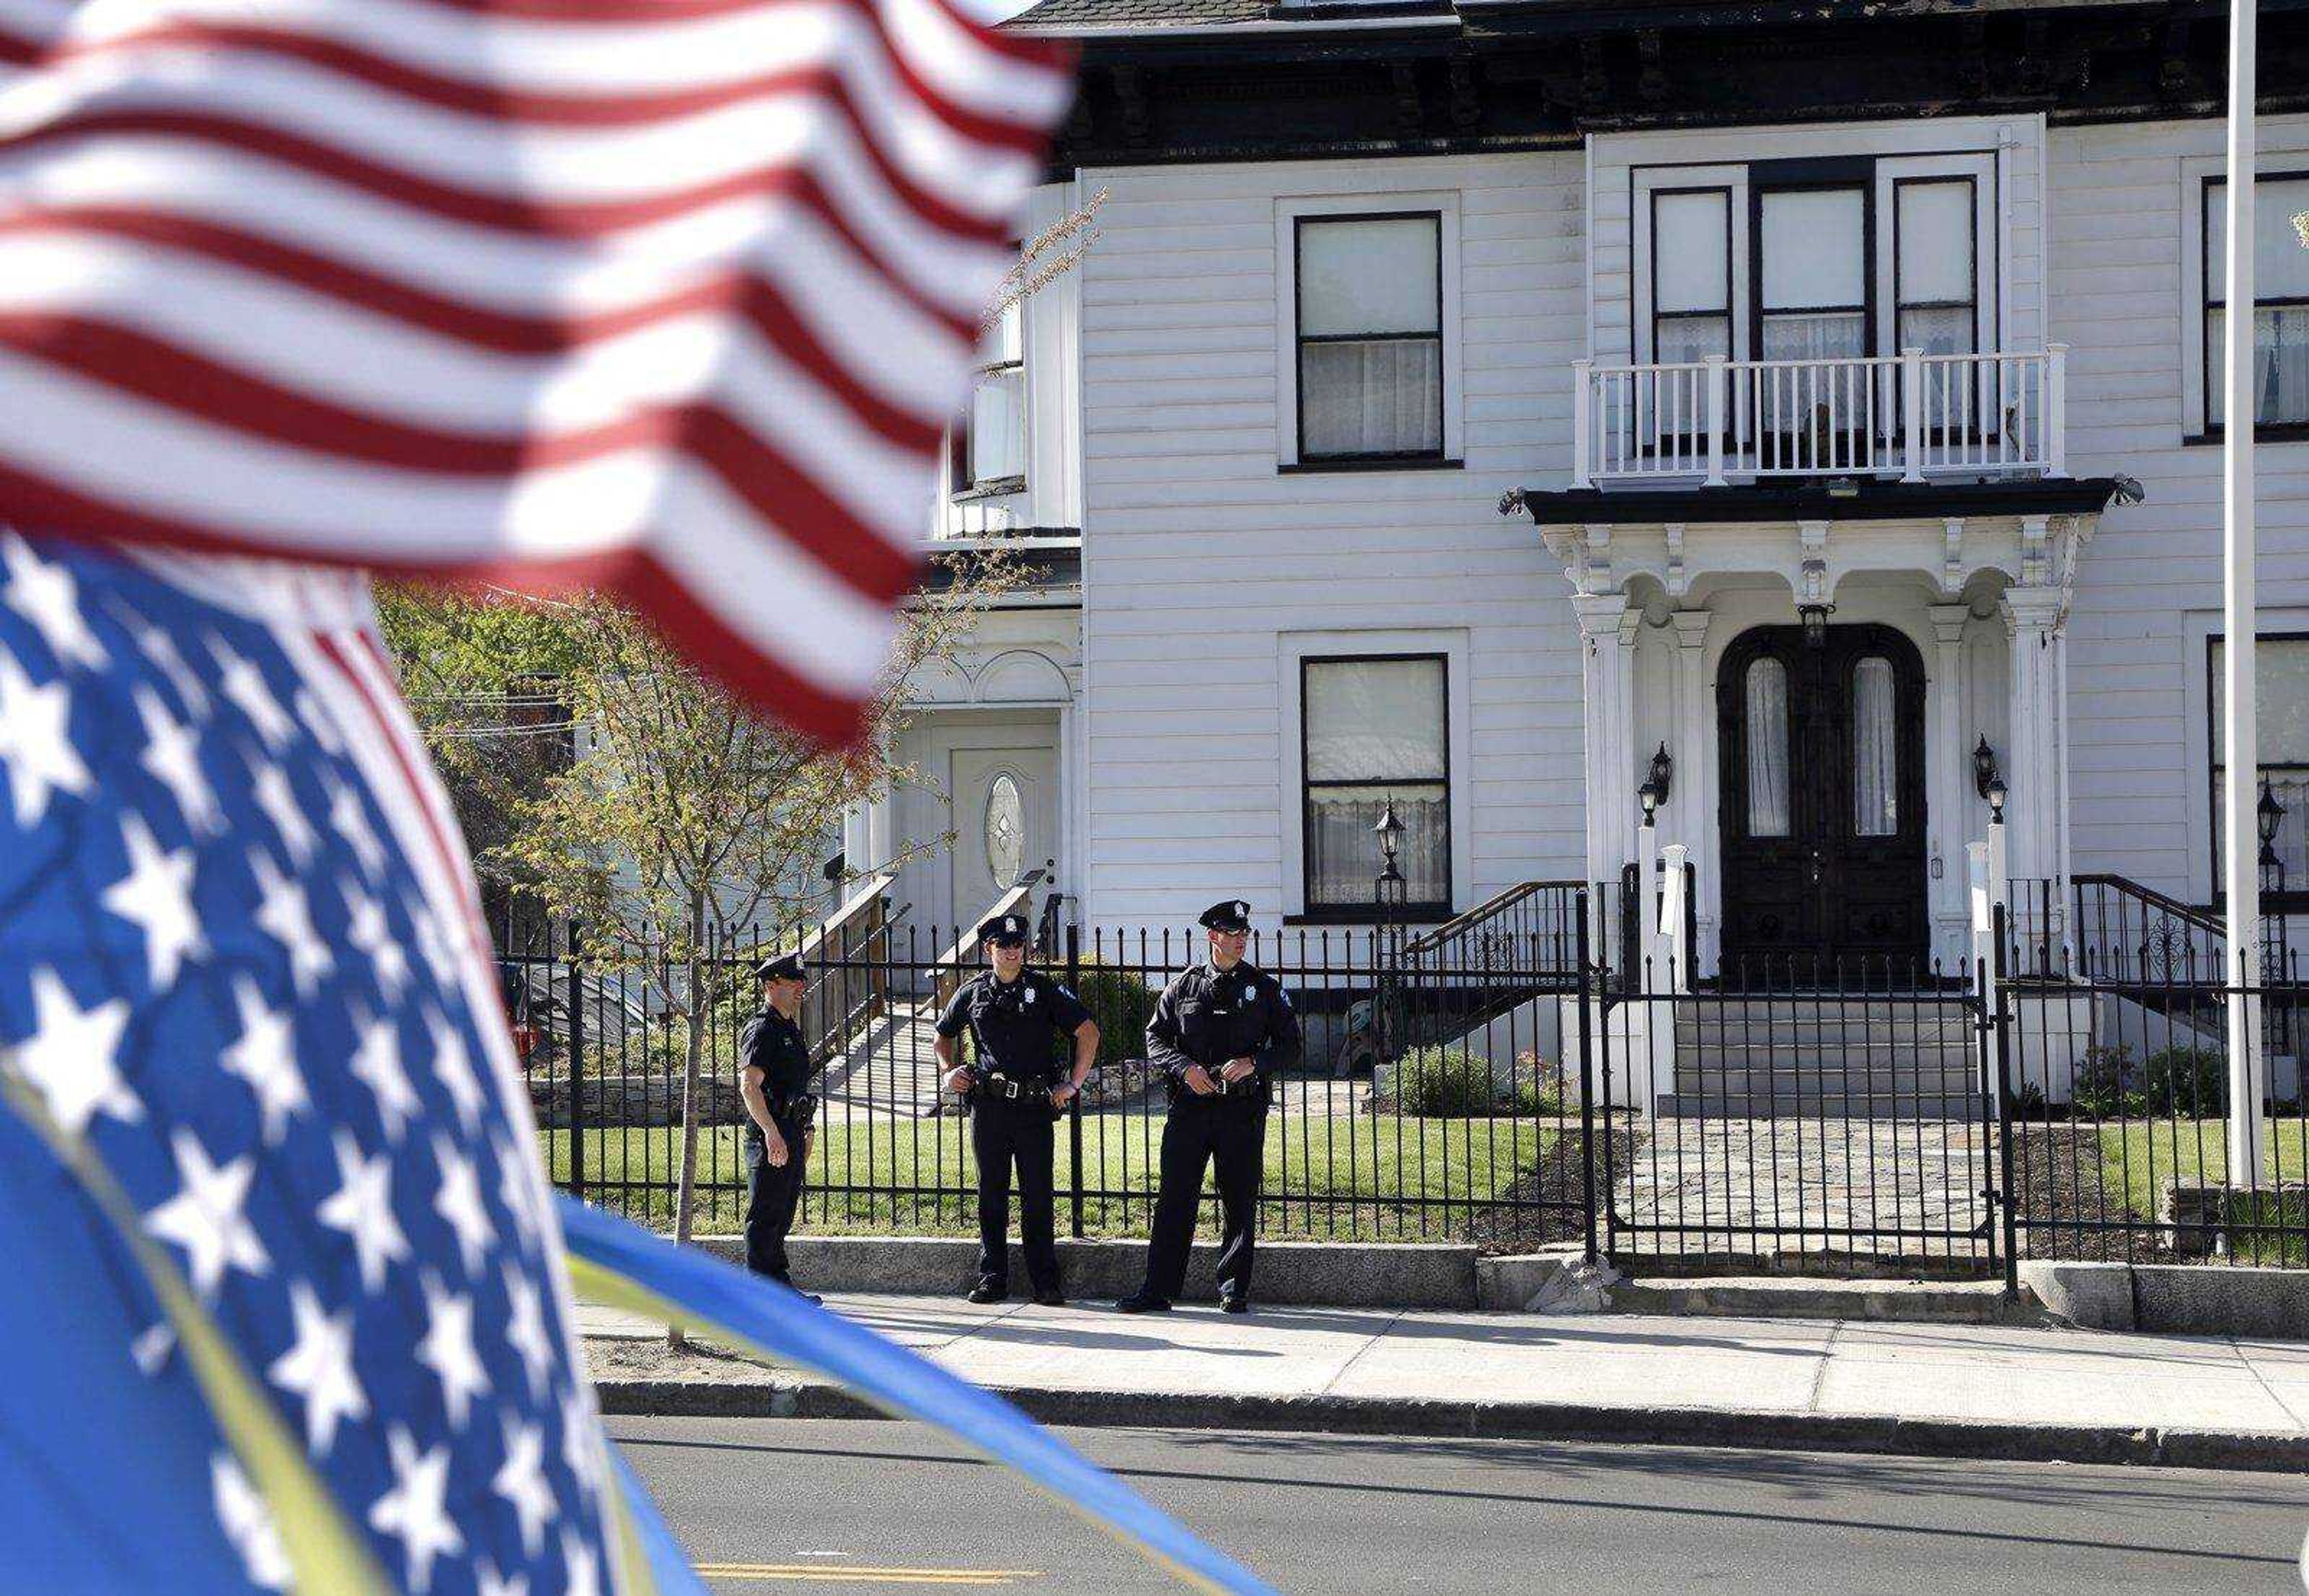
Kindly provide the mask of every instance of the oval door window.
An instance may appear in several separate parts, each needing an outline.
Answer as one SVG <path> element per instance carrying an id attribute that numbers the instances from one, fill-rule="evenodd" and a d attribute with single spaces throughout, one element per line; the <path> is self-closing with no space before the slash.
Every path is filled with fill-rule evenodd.
<path id="1" fill-rule="evenodd" d="M 1025 802 L 1019 784 L 1012 774 L 999 773 L 988 785 L 984 819 L 985 856 L 996 887 L 1006 888 L 1015 884 L 1022 872 L 1025 847 Z"/>

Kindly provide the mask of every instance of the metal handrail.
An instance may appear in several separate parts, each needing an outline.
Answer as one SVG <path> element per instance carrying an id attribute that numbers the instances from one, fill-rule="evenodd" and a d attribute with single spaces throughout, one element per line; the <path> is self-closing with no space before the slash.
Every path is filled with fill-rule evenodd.
<path id="1" fill-rule="evenodd" d="M 1404 943 L 1403 952 L 1407 956 L 1420 955 L 1475 928 L 1479 924 L 1546 889 L 1556 888 L 1576 892 L 1581 884 L 1576 881 L 1543 880 L 1522 882 L 1500 891 L 1483 904 Z"/>
<path id="2" fill-rule="evenodd" d="M 966 964 L 975 964 L 982 939 L 978 927 L 989 920 L 1015 912 L 1029 900 L 1034 889 L 1045 879 L 1046 872 L 1039 868 L 1025 873 L 1018 881 L 972 921 L 957 940 L 930 966 L 937 1001 L 940 1005 L 950 999 Z"/>

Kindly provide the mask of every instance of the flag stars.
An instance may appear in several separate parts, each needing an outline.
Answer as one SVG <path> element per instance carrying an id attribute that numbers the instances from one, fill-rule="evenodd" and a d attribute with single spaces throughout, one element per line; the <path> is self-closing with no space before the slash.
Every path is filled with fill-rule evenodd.
<path id="1" fill-rule="evenodd" d="M 229 1268 L 260 1276 L 270 1269 L 270 1257 L 243 1210 L 255 1168 L 255 1159 L 246 1157 L 220 1167 L 213 1163 L 191 1131 L 179 1128 L 171 1137 L 171 1148 L 182 1188 L 177 1196 L 146 1216 L 145 1227 L 152 1235 L 182 1247 L 195 1291 L 209 1297 L 221 1283 Z"/>
<path id="2" fill-rule="evenodd" d="M 486 1253 L 497 1236 L 488 1213 L 475 1167 L 448 1137 L 437 1134 L 432 1142 L 439 1174 L 439 1184 L 434 1199 L 434 1210 L 455 1235 L 467 1275 L 478 1279 Z"/>
<path id="3" fill-rule="evenodd" d="M 388 1141 L 397 1144 L 404 1136 L 408 1121 L 419 1113 L 422 1105 L 402 1062 L 398 1028 L 389 1018 L 374 1018 L 359 1023 L 359 1040 L 348 1071 L 370 1089 Z"/>
<path id="4" fill-rule="evenodd" d="M 0 562 L 7 572 L 6 603 L 39 632 L 60 667 L 73 664 L 99 669 L 109 662 L 108 655 L 89 628 L 79 604 L 76 582 L 65 566 L 45 559 L 19 534 L 0 534 Z"/>
<path id="5" fill-rule="evenodd" d="M 397 1002 L 407 984 L 410 970 L 405 951 L 390 932 L 385 904 L 364 890 L 356 880 L 347 875 L 340 882 L 349 910 L 348 942 L 364 956 L 364 960 L 375 975 L 381 994 L 390 1002 Z"/>
<path id="6" fill-rule="evenodd" d="M 81 1136 L 99 1113 L 129 1123 L 143 1118 L 143 1105 L 117 1070 L 117 1052 L 130 1012 L 126 1000 L 117 1000 L 84 1011 L 78 1007 L 64 982 L 53 968 L 36 969 L 30 981 L 36 1018 L 30 1037 L 0 1051 L 0 1061 L 39 1091 L 52 1117 L 69 1135 Z"/>
<path id="7" fill-rule="evenodd" d="M 263 1138 L 268 1146 L 279 1142 L 290 1115 L 310 1108 L 309 1092 L 296 1060 L 292 1021 L 289 1013 L 272 1011 L 254 982 L 241 976 L 234 980 L 233 993 L 240 1029 L 239 1037 L 221 1054 L 221 1068 L 246 1081 L 254 1092 L 261 1112 Z"/>
<path id="8" fill-rule="evenodd" d="M 433 1054 L 433 1072 L 450 1095 L 460 1123 L 469 1134 L 478 1132 L 487 1098 L 460 1027 L 438 1009 L 428 1009 L 428 1024 Z"/>
<path id="9" fill-rule="evenodd" d="M 285 748 L 296 731 L 296 723 L 272 693 L 257 664 L 238 654 L 220 638 L 212 647 L 221 666 L 220 690 L 223 697 L 241 710 L 254 726 L 267 750 L 277 753 Z"/>
<path id="10" fill-rule="evenodd" d="M 258 807 L 280 836 L 292 863 L 300 869 L 310 863 L 319 839 L 296 796 L 286 768 L 269 759 L 260 762 L 254 775 L 253 794 Z"/>
<path id="11" fill-rule="evenodd" d="M 419 1277 L 428 1311 L 428 1330 L 415 1354 L 418 1361 L 433 1370 L 440 1383 L 445 1406 L 453 1429 L 463 1429 L 468 1420 L 473 1398 L 492 1389 L 473 1342 L 473 1298 L 451 1292 L 430 1269 Z"/>
<path id="12" fill-rule="evenodd" d="M 411 1246 L 393 1212 L 390 1190 L 390 1160 L 384 1155 L 366 1160 L 351 1133 L 339 1129 L 333 1141 L 341 1188 L 321 1203 L 316 1212 L 323 1225 L 344 1232 L 353 1243 L 363 1288 L 373 1292 L 380 1288 L 390 1263 L 410 1257 Z"/>
<path id="13" fill-rule="evenodd" d="M 250 1583 L 262 1589 L 287 1590 L 292 1572 L 267 1506 L 232 1456 L 220 1453 L 212 1457 L 212 1496 L 217 1518 L 226 1538 L 240 1557 Z"/>
<path id="14" fill-rule="evenodd" d="M 190 896 L 195 862 L 189 849 L 164 854 L 145 821 L 132 812 L 123 824 L 123 838 L 129 860 L 129 874 L 103 891 L 100 901 L 108 912 L 136 925 L 144 940 L 151 988 L 157 993 L 172 987 L 187 955 L 205 952 L 205 944 Z"/>
<path id="15" fill-rule="evenodd" d="M 10 655 L 0 653 L 0 766 L 5 767 L 17 826 L 26 831 L 41 822 L 55 792 L 85 794 L 92 785 L 90 772 L 72 743 L 67 728 L 70 708 L 68 689 L 61 679 L 36 688 Z"/>
<path id="16" fill-rule="evenodd" d="M 367 877 L 372 880 L 382 880 L 387 862 L 386 852 L 369 820 L 365 806 L 355 785 L 332 777 L 333 791 L 328 818 L 329 828 L 349 842 Z"/>
<path id="17" fill-rule="evenodd" d="M 428 1590 L 434 1564 L 440 1556 L 462 1553 L 465 1542 L 445 1506 L 452 1453 L 446 1445 L 421 1452 L 408 1428 L 395 1425 L 387 1433 L 388 1451 L 395 1482 L 393 1488 L 371 1505 L 368 1522 L 376 1531 L 398 1538 L 402 1543 L 409 1586 L 421 1594 Z"/>
<path id="18" fill-rule="evenodd" d="M 284 875 L 262 851 L 252 853 L 250 861 L 260 899 L 255 917 L 258 927 L 284 947 L 290 957 L 292 976 L 299 996 L 309 996 L 320 979 L 334 969 L 333 957 L 314 926 L 305 889 L 298 880 Z"/>
<path id="19" fill-rule="evenodd" d="M 542 1548 L 546 1524 L 555 1517 L 557 1505 L 543 1474 L 543 1432 L 540 1427 L 523 1423 L 507 1414 L 502 1422 L 506 1459 L 492 1479 L 491 1490 L 512 1506 L 517 1517 L 524 1551 L 533 1559 Z"/>
<path id="20" fill-rule="evenodd" d="M 170 793 L 188 828 L 201 835 L 214 835 L 222 828 L 222 818 L 213 788 L 199 768 L 196 734 L 172 716 L 160 697 L 149 685 L 139 681 L 133 690 L 133 700 L 143 725 L 145 747 L 139 759 L 143 767 Z"/>
<path id="21" fill-rule="evenodd" d="M 555 1346 L 549 1336 L 542 1311 L 542 1295 L 535 1283 L 515 1264 L 508 1263 L 501 1272 L 511 1306 L 506 1338 L 522 1359 L 532 1399 L 541 1399 L 549 1384 L 556 1360 Z"/>
<path id="22" fill-rule="evenodd" d="M 581 1534 L 564 1529 L 559 1538 L 567 1576 L 565 1589 L 567 1596 L 602 1596 L 600 1580 L 601 1569 L 598 1554 Z"/>
<path id="23" fill-rule="evenodd" d="M 294 1323 L 295 1345 L 269 1366 L 268 1376 L 274 1384 L 303 1398 L 307 1445 L 316 1455 L 325 1456 L 331 1449 L 339 1423 L 346 1418 L 358 1422 L 368 1415 L 369 1404 L 353 1367 L 354 1314 L 350 1309 L 330 1315 L 308 1283 L 299 1280 L 291 1283 L 290 1303 Z"/>

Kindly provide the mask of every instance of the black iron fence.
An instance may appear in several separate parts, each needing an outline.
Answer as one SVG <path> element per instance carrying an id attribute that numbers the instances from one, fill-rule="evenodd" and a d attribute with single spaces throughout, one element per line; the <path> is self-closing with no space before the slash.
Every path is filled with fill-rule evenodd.
<path id="1" fill-rule="evenodd" d="M 1633 1262 L 1818 1259 L 2008 1275 L 2020 1257 L 2182 1259 L 2309 1267 L 2309 1132 L 2296 1036 L 2309 992 L 2284 980 L 2243 989 L 2179 960 L 2126 959 L 2104 976 L 2054 967 L 2025 916 L 2002 923 L 1998 955 L 1962 970 L 1846 960 L 1829 969 L 1764 963 L 1698 982 L 1618 949 L 1630 906 L 1617 882 L 1604 898 L 1569 884 L 1534 884 L 1440 927 L 1262 933 L 1250 957 L 1284 984 L 1306 1035 L 1304 1061 L 1278 1081 L 1268 1123 L 1261 1222 L 1269 1235 L 1332 1238 L 1464 1240 L 1502 1251 L 1577 1243 Z M 564 930 L 509 940 L 502 951 L 510 1013 L 557 1184 L 660 1225 L 674 1210 L 691 1011 L 699 1015 L 697 1227 L 734 1230 L 743 1214 L 746 1173 L 737 1038 L 754 1005 L 751 964 L 769 948 L 802 947 L 811 967 L 803 1023 L 823 1069 L 802 1222 L 812 1230 L 967 1233 L 975 1221 L 975 1175 L 966 1123 L 941 1088 L 934 1020 L 978 958 L 968 938 L 860 903 L 835 924 L 769 936 L 719 932 L 697 962 L 697 980 L 663 957 L 610 961 Z M 1141 1235 L 1151 1218 L 1165 1102 L 1142 1042 L 1157 993 L 1204 952 L 1199 932 L 1051 926 L 1033 957 L 1081 995 L 1103 1030 L 1098 1069 L 1059 1122 L 1060 1222 L 1080 1236 Z M 2230 1036 L 2261 1037 L 2257 1161 L 2231 1158 Z M 2111 914 L 2106 952 L 2132 946 L 2142 927 Z"/>

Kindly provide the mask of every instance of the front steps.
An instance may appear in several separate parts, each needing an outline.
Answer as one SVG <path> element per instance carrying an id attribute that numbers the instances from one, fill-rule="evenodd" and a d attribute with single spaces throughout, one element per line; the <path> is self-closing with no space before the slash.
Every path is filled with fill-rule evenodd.
<path id="1" fill-rule="evenodd" d="M 1957 1001 L 1926 997 L 1854 998 L 1800 995 L 1691 1000 L 1674 1003 L 1674 1089 L 1659 1098 L 1656 1111 L 1663 1115 L 1762 1119 L 1785 1117 L 1968 1119 L 1978 1113 L 1978 1037 L 1972 1011 Z"/>

